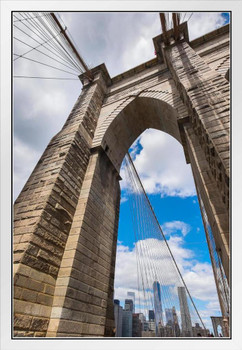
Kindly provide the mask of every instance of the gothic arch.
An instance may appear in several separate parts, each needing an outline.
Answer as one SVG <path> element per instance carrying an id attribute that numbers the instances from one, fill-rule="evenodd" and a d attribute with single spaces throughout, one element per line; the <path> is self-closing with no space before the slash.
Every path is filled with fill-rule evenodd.
<path id="1" fill-rule="evenodd" d="M 176 99 L 176 103 L 173 102 L 173 96 L 172 94 L 166 94 L 166 98 L 167 102 L 162 99 L 164 93 L 161 92 L 154 97 L 153 98 L 154 92 L 145 92 L 140 94 L 136 97 L 129 97 L 124 103 L 119 106 L 117 115 L 117 110 L 115 110 L 111 113 L 99 123 L 97 130 L 94 136 L 93 145 L 95 147 L 101 146 L 105 151 L 118 171 L 119 171 L 122 161 L 129 148 L 138 136 L 144 131 L 149 128 L 152 128 L 166 132 L 172 136 L 180 142 L 181 140 L 178 124 L 179 114 L 179 108 L 181 108 L 182 103 L 180 99 Z M 167 100 L 167 95 L 170 97 Z"/>
<path id="2" fill-rule="evenodd" d="M 113 309 L 113 292 L 116 251 L 119 215 L 120 195 L 119 172 L 123 158 L 135 139 L 147 128 L 154 128 L 168 133 L 181 142 L 178 124 L 179 115 L 176 109 L 170 104 L 152 96 L 148 97 L 146 91 L 146 96 L 138 96 L 127 98 L 120 108 L 113 110 L 106 118 L 100 119 L 94 138 L 95 145 L 91 150 L 91 154 L 69 235 L 66 244 L 57 279 L 51 315 L 47 332 L 47 336 L 65 336 L 68 327 L 75 326 L 72 320 L 74 314 L 72 310 L 75 310 L 76 317 L 83 317 L 87 323 L 98 322 L 99 326 L 83 328 L 82 324 L 77 325 L 76 334 L 81 335 L 87 335 L 94 332 L 98 335 L 110 336 L 112 331 Z M 84 316 L 83 311 L 79 312 L 77 308 L 83 308 L 83 296 L 80 291 L 85 292 L 88 283 L 89 311 L 96 313 L 95 317 L 91 315 Z M 91 304 L 96 302 L 97 298 L 101 298 L 103 309 L 101 315 Z M 65 297 L 59 298 L 65 289 Z M 174 101 L 173 96 L 169 95 L 170 101 Z M 176 106 L 181 106 L 176 101 Z"/>

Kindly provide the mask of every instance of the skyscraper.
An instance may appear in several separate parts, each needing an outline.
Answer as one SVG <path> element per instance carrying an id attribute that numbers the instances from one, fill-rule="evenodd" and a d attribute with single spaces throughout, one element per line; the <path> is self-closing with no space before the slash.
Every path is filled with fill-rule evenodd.
<path id="1" fill-rule="evenodd" d="M 155 319 L 155 317 L 154 310 L 149 310 L 149 321 L 154 321 Z"/>
<path id="2" fill-rule="evenodd" d="M 123 309 L 120 305 L 120 301 L 116 299 L 114 301 L 114 310 L 115 328 L 116 328 L 115 337 L 122 337 L 122 321 Z"/>
<path id="3" fill-rule="evenodd" d="M 135 313 L 135 293 L 133 292 L 129 292 L 128 290 L 127 295 L 127 299 L 129 299 L 133 300 L 133 313 Z"/>
<path id="4" fill-rule="evenodd" d="M 134 308 L 134 304 L 132 299 L 125 299 L 125 304 L 124 309 L 128 311 L 131 311 L 133 313 Z"/>
<path id="5" fill-rule="evenodd" d="M 172 325 L 173 323 L 173 316 L 172 309 L 166 308 L 165 310 L 166 320 L 167 324 Z"/>
<path id="6" fill-rule="evenodd" d="M 122 337 L 132 337 L 132 311 L 128 310 L 123 310 L 122 315 Z"/>
<path id="7" fill-rule="evenodd" d="M 176 337 L 179 337 L 180 335 L 180 328 L 177 315 L 176 310 L 174 305 L 172 308 L 173 319 L 174 325 L 174 332 Z"/>
<path id="8" fill-rule="evenodd" d="M 162 306 L 161 299 L 160 283 L 158 281 L 154 281 L 153 285 L 154 299 L 154 305 L 155 317 L 156 329 L 156 333 L 158 333 L 158 325 L 160 324 L 163 326 Z"/>
<path id="9" fill-rule="evenodd" d="M 192 331 L 192 327 L 191 318 L 187 301 L 186 290 L 185 292 L 185 287 L 178 287 L 178 292 L 180 308 L 181 318 L 182 332 L 182 336 L 187 337 L 192 337 L 193 333 Z"/>
<path id="10" fill-rule="evenodd" d="M 180 335 L 180 329 L 176 312 L 175 306 L 174 306 L 170 309 L 171 308 L 167 308 L 165 309 L 166 321 L 166 325 L 165 330 L 166 336 L 173 337 L 179 337 Z"/>

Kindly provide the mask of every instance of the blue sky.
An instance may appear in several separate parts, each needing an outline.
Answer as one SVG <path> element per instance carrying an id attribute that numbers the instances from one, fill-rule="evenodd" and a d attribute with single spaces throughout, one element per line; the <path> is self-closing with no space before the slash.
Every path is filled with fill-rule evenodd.
<path id="1" fill-rule="evenodd" d="M 225 20 L 225 24 L 230 22 L 230 13 L 222 13 L 222 16 Z"/>
<path id="2" fill-rule="evenodd" d="M 181 145 L 171 136 L 163 132 L 148 128 L 136 141 L 130 149 L 133 160 L 157 217 L 191 294 L 207 327 L 211 329 L 210 316 L 220 315 L 219 307 L 210 259 L 198 201 L 191 172 L 190 165 L 186 164 Z M 134 256 L 134 232 L 130 210 L 128 193 L 129 185 L 125 177 L 125 172 L 121 170 L 122 179 L 121 184 L 121 199 L 118 241 L 117 261 L 115 281 L 115 298 L 120 299 L 122 306 L 128 290 L 135 291 L 138 299 L 137 284 L 137 279 L 134 266 L 130 266 L 136 264 Z"/>
<path id="3" fill-rule="evenodd" d="M 219 313 L 218 304 L 199 207 L 192 180 L 191 172 L 185 163 L 180 145 L 168 136 L 149 130 L 135 142 L 132 152 L 136 167 L 141 177 L 161 226 L 170 232 L 169 237 L 179 237 L 179 244 L 173 242 L 174 251 L 181 266 L 187 254 L 193 253 L 196 258 L 189 258 L 192 262 L 192 275 L 185 271 L 187 282 L 195 296 L 202 315 L 206 317 Z M 152 38 L 159 34 L 161 30 L 158 13 L 107 13 L 62 13 L 61 15 L 81 54 L 92 67 L 105 62 L 111 77 L 116 75 L 154 57 L 154 50 Z M 81 90 L 80 81 L 67 81 L 60 83 L 56 81 L 47 81 L 23 80 L 19 79 L 14 81 L 14 198 L 18 195 L 49 141 L 62 127 Z M 130 259 L 133 247 L 133 233 L 125 188 L 126 184 L 123 180 L 122 189 L 122 200 L 120 214 L 116 276 L 116 296 L 123 301 L 130 286 L 124 277 L 124 271 L 121 271 L 120 259 Z M 228 14 L 218 13 L 194 13 L 188 24 L 189 36 L 191 40 L 228 23 Z M 15 67 L 15 75 L 59 76 L 57 73 L 22 60 L 17 60 Z M 156 144 L 152 143 L 155 137 L 168 147 L 159 154 L 159 162 L 156 162 Z M 167 149 L 172 151 L 166 157 Z M 15 35 L 22 36 L 17 31 Z M 169 174 L 176 174 L 174 178 Z"/>
<path id="4" fill-rule="evenodd" d="M 185 240 L 185 245 L 197 253 L 195 255 L 203 261 L 210 262 L 203 225 L 201 217 L 199 205 L 196 196 L 186 198 L 170 197 L 161 198 L 159 194 L 149 195 L 149 199 L 161 225 L 166 222 L 177 221 L 182 221 L 189 224 L 191 226 L 191 230 Z M 121 205 L 119 227 L 118 240 L 129 247 L 132 248 L 134 240 L 133 233 L 133 228 L 130 215 L 130 210 L 128 201 L 124 201 Z M 125 189 L 122 192 L 122 197 L 125 196 Z M 174 234 L 178 231 L 177 229 Z"/>

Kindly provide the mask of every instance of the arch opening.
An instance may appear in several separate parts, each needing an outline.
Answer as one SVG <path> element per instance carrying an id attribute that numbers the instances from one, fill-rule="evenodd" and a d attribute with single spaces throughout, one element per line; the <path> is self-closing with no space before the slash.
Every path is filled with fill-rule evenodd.
<path id="1" fill-rule="evenodd" d="M 104 149 L 118 171 L 119 171 L 124 157 L 128 150 L 137 138 L 147 129 L 151 128 L 166 132 L 180 142 L 181 142 L 178 124 L 179 114 L 170 104 L 158 99 L 149 97 L 137 97 L 119 112 L 120 113 L 112 120 L 105 133 L 102 139 L 101 144 Z"/>
<path id="2" fill-rule="evenodd" d="M 220 338 L 223 334 L 223 330 L 221 325 L 219 324 L 217 327 L 217 333 Z"/>
<path id="3" fill-rule="evenodd" d="M 186 191 L 173 191 L 166 189 L 167 192 L 163 191 L 161 196 L 161 186 L 152 186 L 146 191 L 151 195 L 150 199 L 155 210 L 160 207 L 158 211 L 158 217 L 160 222 L 168 234 L 168 239 L 174 250 L 182 254 L 191 250 L 195 247 L 196 254 L 199 250 L 198 245 L 200 246 L 200 254 L 203 249 L 204 260 L 201 264 L 200 260 L 201 273 L 195 272 L 199 265 L 194 263 L 190 271 L 184 265 L 184 271 L 188 279 L 190 273 L 196 275 L 196 278 L 204 278 L 205 274 L 209 272 L 209 277 L 212 296 L 216 295 L 216 289 L 206 241 L 200 211 L 198 201 L 196 194 L 195 187 L 189 193 Z M 134 252 L 136 244 L 128 239 L 124 240 L 125 232 L 132 230 L 128 222 L 132 222 L 131 216 L 128 220 L 127 211 L 128 201 L 126 200 L 124 190 L 121 183 L 121 207 L 118 239 L 117 262 L 115 278 L 115 299 L 121 300 L 121 304 L 124 308 L 125 302 L 125 295 L 128 300 L 128 292 L 136 293 L 136 302 L 139 298 L 138 293 L 135 287 L 135 281 L 130 281 L 130 276 L 135 270 L 134 266 L 130 266 L 125 272 L 123 263 L 128 261 L 132 262 L 132 255 Z M 169 158 L 173 158 L 173 163 L 177 162 L 176 155 L 183 156 L 184 167 L 191 167 L 185 164 L 185 159 L 181 145 L 176 141 L 180 141 L 178 136 L 174 141 L 174 134 L 163 132 L 157 130 L 145 130 L 135 141 L 130 148 L 131 153 L 133 153 L 140 164 L 142 163 L 142 158 L 151 161 L 155 157 L 151 153 L 145 152 L 145 148 L 151 139 L 153 146 L 150 151 L 157 152 L 157 159 L 162 152 L 162 143 L 163 149 Z M 198 293 L 195 287 L 195 299 L 199 304 L 200 309 L 206 308 L 204 301 L 200 300 Z M 199 223 L 195 227 L 195 222 L 187 221 L 189 215 L 192 216 L 199 216 Z M 164 216 L 162 212 L 166 206 L 168 202 L 170 204 L 166 207 L 173 208 L 173 213 L 167 216 L 168 211 Z M 119 280 L 127 278 L 126 282 L 131 282 L 122 288 Z M 157 145 L 157 150 L 154 144 L 160 138 L 161 143 Z M 136 304 L 136 314 L 142 310 Z M 143 167 L 147 167 L 147 163 L 140 167 L 138 166 L 138 171 Z M 150 169 L 149 180 L 150 179 L 154 169 Z M 183 209 L 180 213 L 177 209 L 179 206 Z M 199 243 L 198 234 L 203 238 Z M 159 201 L 164 201 L 164 205 L 159 205 Z M 182 214 L 187 210 L 187 214 L 184 218 Z M 187 263 L 189 260 L 184 259 L 183 263 Z M 211 323 L 209 324 L 210 332 L 212 329 Z M 166 320 L 165 309 L 163 318 Z M 123 232 L 120 236 L 120 226 Z M 173 149 L 169 152 L 168 146 Z M 176 208 L 173 204 L 177 201 Z M 183 169 L 178 167 L 181 173 Z M 176 246 L 175 240 L 179 241 Z M 189 178 L 192 179 L 192 173 Z M 121 169 L 121 177 L 122 175 L 122 167 Z M 119 337 L 120 335 L 120 327 L 119 329 Z M 178 154 L 175 154 L 175 149 Z M 163 198 L 157 198 L 162 196 Z"/>

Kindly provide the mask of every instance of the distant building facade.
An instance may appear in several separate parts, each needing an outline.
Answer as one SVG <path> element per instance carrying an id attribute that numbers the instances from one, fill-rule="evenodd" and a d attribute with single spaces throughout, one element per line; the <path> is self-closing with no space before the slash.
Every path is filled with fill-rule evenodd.
<path id="1" fill-rule="evenodd" d="M 173 323 L 173 314 L 172 309 L 170 309 L 166 308 L 165 310 L 166 320 L 166 324 L 168 324 L 172 325 Z"/>
<path id="2" fill-rule="evenodd" d="M 141 330 L 145 331 L 149 331 L 149 321 L 144 321 L 143 325 L 143 329 Z"/>
<path id="3" fill-rule="evenodd" d="M 139 313 L 139 318 L 141 322 L 142 331 L 143 331 L 145 326 L 146 320 L 146 318 L 144 314 L 143 313 Z"/>
<path id="4" fill-rule="evenodd" d="M 137 313 L 133 313 L 132 318 L 132 337 L 141 337 L 142 335 L 142 325 L 139 315 L 141 314 Z"/>
<path id="5" fill-rule="evenodd" d="M 192 337 L 193 335 L 191 319 L 189 308 L 188 306 L 186 292 L 185 287 L 181 286 L 183 287 L 178 287 L 178 293 L 180 308 L 181 317 L 182 335 L 184 337 Z"/>
<path id="6" fill-rule="evenodd" d="M 180 335 L 180 328 L 176 311 L 175 306 L 174 306 L 170 309 L 171 308 L 166 308 L 165 311 L 166 319 L 165 336 L 170 337 L 179 337 Z"/>
<path id="7" fill-rule="evenodd" d="M 198 324 L 200 323 L 195 323 L 195 327 L 192 327 L 193 333 L 193 337 L 197 337 L 201 336 L 204 337 L 208 337 L 210 335 L 210 331 L 207 329 L 205 329 Z"/>
<path id="8" fill-rule="evenodd" d="M 154 299 L 154 308 L 155 314 L 156 330 L 156 334 L 158 334 L 158 325 L 164 326 L 163 325 L 163 318 L 162 311 L 161 294 L 160 284 L 158 281 L 154 281 L 153 285 Z"/>
<path id="9" fill-rule="evenodd" d="M 120 301 L 116 299 L 114 301 L 114 311 L 115 327 L 116 331 L 115 333 L 115 337 L 122 337 L 122 323 L 123 313 L 123 309 L 120 305 Z"/>
<path id="10" fill-rule="evenodd" d="M 149 310 L 149 315 L 148 313 L 149 318 L 148 320 L 144 322 L 143 327 L 142 333 L 142 337 L 155 337 L 156 335 L 156 330 L 155 315 L 154 310 Z"/>
<path id="11" fill-rule="evenodd" d="M 132 299 L 125 299 L 125 303 L 124 308 L 126 311 L 131 311 L 133 313 L 134 308 L 134 304 Z"/>
<path id="12" fill-rule="evenodd" d="M 180 330 L 179 321 L 178 323 L 178 318 L 175 307 L 174 305 L 172 308 L 173 325 L 174 329 L 174 333 L 175 337 L 180 337 L 181 333 Z"/>
<path id="13" fill-rule="evenodd" d="M 151 331 L 147 330 L 149 331 L 142 331 L 142 337 L 146 337 L 144 338 L 151 337 L 155 337 L 156 336 L 155 331 Z"/>
<path id="14" fill-rule="evenodd" d="M 132 337 L 132 311 L 128 310 L 123 310 L 122 315 L 122 337 Z"/>
<path id="15" fill-rule="evenodd" d="M 156 322 L 154 321 L 148 321 L 148 326 L 150 331 L 154 331 L 155 333 L 156 329 Z"/>
<path id="16" fill-rule="evenodd" d="M 155 319 L 155 315 L 154 310 L 149 310 L 149 321 L 154 321 Z"/>
<path id="17" fill-rule="evenodd" d="M 135 313 L 135 293 L 133 292 L 128 291 L 127 294 L 127 299 L 131 299 L 133 302 L 133 313 Z"/>

